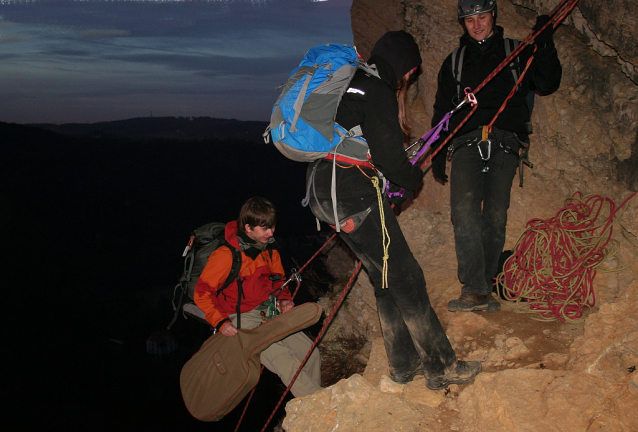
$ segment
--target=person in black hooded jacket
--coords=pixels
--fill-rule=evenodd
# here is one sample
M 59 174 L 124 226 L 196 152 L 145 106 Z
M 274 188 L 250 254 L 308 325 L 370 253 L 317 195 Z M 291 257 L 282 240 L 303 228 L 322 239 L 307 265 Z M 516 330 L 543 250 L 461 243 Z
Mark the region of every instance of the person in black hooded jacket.
M 423 272 L 410 250 L 388 200 L 383 193 L 383 177 L 400 187 L 413 191 L 421 185 L 423 171 L 409 162 L 403 147 L 404 132 L 408 130 L 405 120 L 405 94 L 409 81 L 415 74 L 422 61 L 418 47 L 411 34 L 403 31 L 392 31 L 382 36 L 373 49 L 368 64 L 376 66 L 379 78 L 360 70 L 356 73 L 337 110 L 336 122 L 348 130 L 360 125 L 369 149 L 370 160 L 366 162 L 330 154 L 327 159 L 321 159 L 310 164 L 308 171 L 309 204 L 316 217 L 335 226 L 332 203 L 332 183 L 334 174 L 338 220 L 341 230 L 340 235 L 362 262 L 373 284 L 392 379 L 399 383 L 408 383 L 417 374 L 425 375 L 427 388 L 435 390 L 444 388 L 451 384 L 462 384 L 472 381 L 481 370 L 481 363 L 459 361 L 429 301 Z
M 450 176 L 451 214 L 454 228 L 459 280 L 463 284 L 461 297 L 448 302 L 448 310 L 465 312 L 474 311 L 494 312 L 500 310 L 500 304 L 492 294 L 492 278 L 496 275 L 499 260 L 505 241 L 506 226 L 512 183 L 519 161 L 519 148 L 529 142 L 530 116 L 529 97 L 535 94 L 544 95 L 554 92 L 560 85 L 562 70 L 553 41 L 553 28 L 550 23 L 535 39 L 536 51 L 530 67 L 516 91 L 496 120 L 487 140 L 483 137 L 483 127 L 489 124 L 516 84 L 510 67 L 503 68 L 476 96 L 479 107 L 451 140 L 448 149 L 442 149 L 433 160 L 432 171 L 436 181 L 441 184 L 446 184 L 445 164 L 446 154 L 452 154 L 452 164 Z M 461 37 L 459 49 L 448 56 L 440 69 L 432 125 L 436 124 L 464 98 L 464 88 L 475 89 L 506 57 L 503 28 L 495 25 L 497 8 L 496 0 L 458 0 L 458 18 L 465 32 Z M 453 131 L 472 109 L 467 103 L 450 120 L 449 130 Z M 529 45 L 518 57 L 521 72 L 534 49 Z M 540 30 L 549 20 L 548 15 L 538 16 L 534 30 Z M 460 83 L 453 67 L 453 59 L 461 76 Z

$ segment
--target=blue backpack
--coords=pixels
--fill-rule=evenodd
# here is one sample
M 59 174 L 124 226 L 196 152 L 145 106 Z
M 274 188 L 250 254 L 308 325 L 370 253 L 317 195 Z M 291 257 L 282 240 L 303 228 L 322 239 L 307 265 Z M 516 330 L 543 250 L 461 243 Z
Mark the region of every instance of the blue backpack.
M 368 148 L 358 125 L 348 132 L 334 121 L 338 106 L 356 71 L 362 69 L 374 76 L 379 76 L 375 68 L 368 65 L 359 57 L 355 47 L 346 45 L 328 44 L 315 47 L 309 50 L 297 68 L 292 71 L 290 77 L 283 85 L 283 89 L 273 108 L 270 123 L 264 134 L 265 143 L 273 142 L 280 152 L 290 159 L 302 162 L 310 162 L 326 156 L 331 152 L 360 160 L 367 160 Z

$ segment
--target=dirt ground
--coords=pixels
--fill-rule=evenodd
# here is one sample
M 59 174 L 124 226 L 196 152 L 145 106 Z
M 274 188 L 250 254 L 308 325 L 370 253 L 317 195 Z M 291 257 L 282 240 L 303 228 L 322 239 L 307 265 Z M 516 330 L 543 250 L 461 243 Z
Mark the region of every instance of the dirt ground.
M 549 354 L 558 354 L 558 358 L 562 357 L 566 359 L 571 343 L 578 337 L 583 335 L 584 329 L 584 322 L 539 321 L 533 319 L 527 314 L 515 312 L 515 303 L 502 302 L 502 309 L 498 312 L 487 314 L 479 312 L 472 312 L 480 314 L 495 326 L 482 332 L 476 337 L 464 336 L 464 342 L 453 344 L 459 358 L 464 359 L 472 356 L 475 351 L 482 349 L 489 350 L 497 345 L 497 339 L 518 337 L 529 350 L 528 354 L 519 359 L 500 364 L 490 361 L 483 362 L 483 372 L 495 372 L 506 369 L 531 368 L 556 368 L 556 364 L 547 364 L 543 357 Z M 433 431 L 457 431 L 465 430 L 459 418 L 459 407 L 457 401 L 458 396 L 465 386 L 452 385 L 445 393 L 446 401 L 434 409 L 417 403 L 410 406 L 422 415 L 424 430 Z M 423 377 L 418 377 L 414 380 L 423 380 Z
M 580 322 L 540 321 L 533 319 L 531 315 L 515 311 L 516 304 L 508 302 L 502 302 L 501 311 L 483 315 L 488 321 L 498 326 L 495 330 L 482 332 L 478 338 L 465 337 L 466 343 L 455 348 L 459 357 L 464 358 L 479 347 L 493 347 L 498 334 L 506 333 L 507 337 L 518 337 L 531 352 L 526 356 L 511 364 L 500 366 L 487 366 L 483 369 L 488 373 L 509 368 L 521 368 L 535 366 L 543 369 L 543 356 L 550 353 L 567 354 L 570 346 L 576 337 L 582 336 L 584 329 L 584 320 Z

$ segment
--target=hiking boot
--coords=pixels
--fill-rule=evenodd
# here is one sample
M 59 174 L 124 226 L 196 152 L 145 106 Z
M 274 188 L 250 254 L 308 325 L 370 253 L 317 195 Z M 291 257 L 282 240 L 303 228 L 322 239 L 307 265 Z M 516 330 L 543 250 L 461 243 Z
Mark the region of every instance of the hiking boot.
M 403 373 L 390 373 L 390 376 L 393 382 L 400 384 L 406 384 L 412 381 L 416 375 L 425 375 L 422 369 L 419 365 L 419 367 L 409 372 Z
M 456 369 L 453 372 L 426 380 L 426 387 L 431 390 L 441 390 L 446 388 L 453 384 L 460 385 L 468 383 L 474 380 L 474 379 L 482 370 L 481 362 L 475 361 L 458 361 Z
M 493 297 L 491 293 L 483 294 L 464 292 L 458 299 L 452 300 L 448 303 L 448 310 L 454 312 L 466 312 L 475 311 L 496 312 L 500 310 L 501 308 L 499 301 Z

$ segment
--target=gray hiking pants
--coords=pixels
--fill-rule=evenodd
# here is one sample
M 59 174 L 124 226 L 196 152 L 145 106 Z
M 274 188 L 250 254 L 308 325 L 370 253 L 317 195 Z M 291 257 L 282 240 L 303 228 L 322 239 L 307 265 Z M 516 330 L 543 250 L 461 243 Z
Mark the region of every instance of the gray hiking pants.
M 301 331 L 291 335 L 280 341 L 273 344 L 261 353 L 260 362 L 269 370 L 279 376 L 284 384 L 288 386 L 311 347 L 313 342 Z M 321 384 L 321 360 L 318 350 L 314 349 L 308 360 L 292 386 L 291 391 L 296 398 L 310 395 L 322 389 Z M 242 329 L 248 330 L 256 327 L 262 323 L 261 311 L 256 310 L 241 314 L 241 323 Z M 235 326 L 237 318 L 232 319 Z

